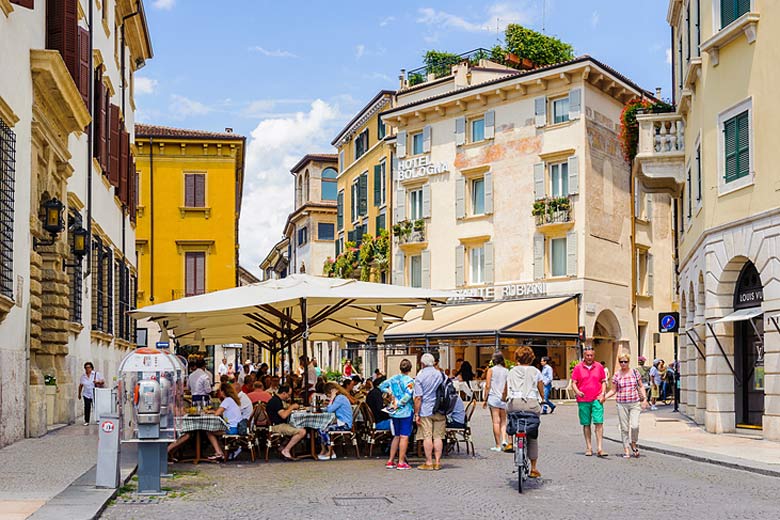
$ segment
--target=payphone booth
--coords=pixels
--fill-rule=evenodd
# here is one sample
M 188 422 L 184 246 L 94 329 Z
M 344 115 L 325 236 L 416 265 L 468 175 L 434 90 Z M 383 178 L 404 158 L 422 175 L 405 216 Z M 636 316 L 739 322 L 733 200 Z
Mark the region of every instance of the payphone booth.
M 177 438 L 177 427 L 180 422 L 183 409 L 183 384 L 186 368 L 176 356 L 166 351 L 148 347 L 135 349 L 120 362 L 118 373 L 122 381 L 121 388 L 122 408 L 125 414 L 122 443 L 138 443 L 138 494 L 161 494 L 160 476 L 167 473 L 167 446 Z

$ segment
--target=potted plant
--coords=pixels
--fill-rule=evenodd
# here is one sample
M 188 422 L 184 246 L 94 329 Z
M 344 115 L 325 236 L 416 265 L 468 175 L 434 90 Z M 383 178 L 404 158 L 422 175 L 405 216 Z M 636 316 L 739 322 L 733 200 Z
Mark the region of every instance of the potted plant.
M 414 221 L 413 226 L 413 230 L 416 232 L 422 232 L 424 229 L 425 224 L 424 219 L 418 219 Z
M 538 217 L 544 215 L 546 206 L 546 200 L 538 200 L 534 202 L 532 212 L 532 216 Z

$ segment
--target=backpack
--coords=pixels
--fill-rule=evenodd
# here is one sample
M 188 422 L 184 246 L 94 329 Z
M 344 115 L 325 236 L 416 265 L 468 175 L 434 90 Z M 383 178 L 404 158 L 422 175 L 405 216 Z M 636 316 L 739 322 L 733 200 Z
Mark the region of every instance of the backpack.
M 434 413 L 438 413 L 447 416 L 453 413 L 456 404 L 456 400 L 461 398 L 460 397 L 451 380 L 443 372 L 442 374 L 443 380 L 437 388 L 436 391 L 436 399 L 434 407 Z

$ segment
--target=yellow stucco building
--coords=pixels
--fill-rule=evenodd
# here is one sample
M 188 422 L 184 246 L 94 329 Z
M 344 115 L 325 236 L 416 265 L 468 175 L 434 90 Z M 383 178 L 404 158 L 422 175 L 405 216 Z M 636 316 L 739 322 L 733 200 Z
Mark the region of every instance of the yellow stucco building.
M 244 173 L 245 138 L 231 132 L 219 133 L 144 125 L 136 125 L 136 137 L 139 202 L 137 214 L 136 248 L 139 268 L 138 307 L 237 286 L 238 282 L 238 229 Z
M 378 93 L 340 132 L 332 142 L 338 151 L 338 185 L 336 239 L 335 254 L 342 252 L 347 241 L 359 243 L 364 234 L 377 235 L 380 230 L 388 229 L 390 225 L 389 216 L 391 205 L 390 194 L 392 151 L 388 143 L 391 138 L 378 115 L 393 105 L 394 91 L 384 90 Z

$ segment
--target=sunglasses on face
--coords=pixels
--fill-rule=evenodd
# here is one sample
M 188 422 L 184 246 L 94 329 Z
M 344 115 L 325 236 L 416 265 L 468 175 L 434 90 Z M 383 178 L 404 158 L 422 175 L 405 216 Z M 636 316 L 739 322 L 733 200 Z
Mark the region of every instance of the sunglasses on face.
M 630 362 L 626 360 L 620 360 L 619 363 L 622 364 L 627 364 Z

